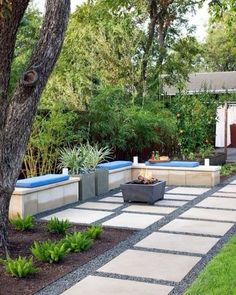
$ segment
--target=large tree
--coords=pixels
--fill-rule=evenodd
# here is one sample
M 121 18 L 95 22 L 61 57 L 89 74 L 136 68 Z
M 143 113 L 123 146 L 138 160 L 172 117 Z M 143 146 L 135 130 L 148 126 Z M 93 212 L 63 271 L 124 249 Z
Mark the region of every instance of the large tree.
M 209 11 L 210 17 L 208 27 L 208 33 L 206 41 L 204 45 L 204 54 L 205 62 L 207 70 L 220 71 L 236 71 L 236 40 L 235 36 L 236 32 L 236 25 L 235 21 L 236 15 L 236 4 L 235 0 L 225 0 L 219 1 L 215 0 L 210 3 Z
M 221 19 L 216 22 L 212 20 L 209 25 L 208 33 L 205 46 L 204 45 L 205 57 L 206 64 L 208 70 L 219 71 L 236 71 L 236 40 L 235 36 L 236 32 L 236 24 L 234 23 L 227 25 L 231 18 L 231 14 L 225 14 Z
M 28 140 L 29 138 L 33 120 L 41 94 L 58 57 L 62 45 L 70 11 L 70 0 L 47 0 L 46 10 L 38 42 L 29 60 L 28 64 L 17 83 L 11 95 L 9 93 L 11 67 L 15 48 L 17 30 L 25 12 L 29 4 L 29 0 L 2 0 L 0 3 L 0 245 L 5 253 L 8 254 L 8 237 L 7 233 L 8 221 L 8 215 L 10 199 L 15 186 L 16 181 L 19 175 Z

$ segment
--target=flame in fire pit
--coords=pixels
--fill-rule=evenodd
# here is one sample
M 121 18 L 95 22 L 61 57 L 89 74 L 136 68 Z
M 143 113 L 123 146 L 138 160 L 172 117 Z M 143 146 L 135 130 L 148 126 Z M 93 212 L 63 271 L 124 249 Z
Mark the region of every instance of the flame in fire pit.
M 137 180 L 134 180 L 133 183 L 140 184 L 153 184 L 158 182 L 158 179 L 154 178 L 152 175 L 152 173 L 148 172 L 147 169 L 142 169 L 140 172 L 140 173 Z

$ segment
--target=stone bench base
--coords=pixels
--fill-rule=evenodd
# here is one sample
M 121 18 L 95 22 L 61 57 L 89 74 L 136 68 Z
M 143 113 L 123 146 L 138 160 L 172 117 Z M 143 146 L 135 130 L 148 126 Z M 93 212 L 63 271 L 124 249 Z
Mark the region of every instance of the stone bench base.
M 64 181 L 48 185 L 38 187 L 34 188 L 16 188 L 11 198 L 10 204 L 9 217 L 11 218 L 16 217 L 18 212 L 22 218 L 28 214 L 32 215 L 63 206 L 72 203 L 79 201 L 79 178 L 71 178 L 71 179 Z
M 109 170 L 109 190 L 116 188 L 120 186 L 120 184 L 123 184 L 127 182 L 131 181 L 132 177 L 131 167 L 133 166 L 129 166 L 127 167 L 117 169 Z
M 130 181 L 136 179 L 140 174 L 144 175 L 146 173 L 166 182 L 167 185 L 194 186 L 199 186 L 212 187 L 220 183 L 220 166 L 210 166 L 208 167 L 204 166 L 200 166 L 191 168 L 183 167 L 155 167 L 147 166 L 143 164 L 136 164 L 131 166 L 118 169 L 110 170 L 109 173 L 109 190 L 119 187 L 121 183 L 122 184 Z
M 169 185 L 192 186 L 199 186 L 212 187 L 220 183 L 220 166 L 200 166 L 191 168 L 183 167 L 154 167 L 146 166 L 143 164 L 137 164 L 132 166 L 132 179 L 136 179 L 140 173 L 145 174 L 145 172 L 161 180 L 165 180 L 168 186 Z

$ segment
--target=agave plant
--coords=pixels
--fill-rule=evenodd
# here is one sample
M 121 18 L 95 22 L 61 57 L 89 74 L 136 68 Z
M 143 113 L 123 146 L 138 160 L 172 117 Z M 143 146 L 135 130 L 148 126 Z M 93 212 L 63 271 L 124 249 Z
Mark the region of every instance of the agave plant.
M 85 161 L 86 155 L 84 152 L 82 154 L 80 151 L 77 147 L 72 147 L 74 148 L 65 148 L 60 150 L 60 155 L 59 159 L 60 163 L 58 166 L 60 169 L 64 168 L 68 168 L 70 172 L 71 175 L 76 175 L 80 173 Z
M 95 170 L 96 166 L 103 161 L 110 159 L 111 159 L 112 149 L 111 149 L 107 146 L 99 148 L 99 147 L 97 144 L 93 145 L 93 146 L 88 143 L 84 145 L 81 145 L 80 148 L 81 152 L 83 149 L 83 153 L 86 154 L 85 160 L 83 164 L 84 169 L 88 171 L 93 170 Z

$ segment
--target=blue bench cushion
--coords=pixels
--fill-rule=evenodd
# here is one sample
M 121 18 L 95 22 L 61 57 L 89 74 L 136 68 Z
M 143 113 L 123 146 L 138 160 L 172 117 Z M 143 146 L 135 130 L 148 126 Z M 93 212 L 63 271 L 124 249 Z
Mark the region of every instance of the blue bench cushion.
M 19 180 L 16 183 L 16 187 L 28 188 L 32 188 L 46 185 L 63 181 L 70 179 L 68 175 L 58 174 L 47 174 L 47 175 L 35 177 Z
M 189 161 L 168 161 L 170 162 L 155 163 L 145 162 L 145 165 L 148 166 L 155 166 L 172 167 L 195 167 L 199 166 L 199 162 Z
M 130 161 L 113 161 L 111 162 L 99 164 L 98 163 L 97 168 L 105 169 L 110 170 L 121 168 L 125 167 L 132 166 L 132 162 Z

